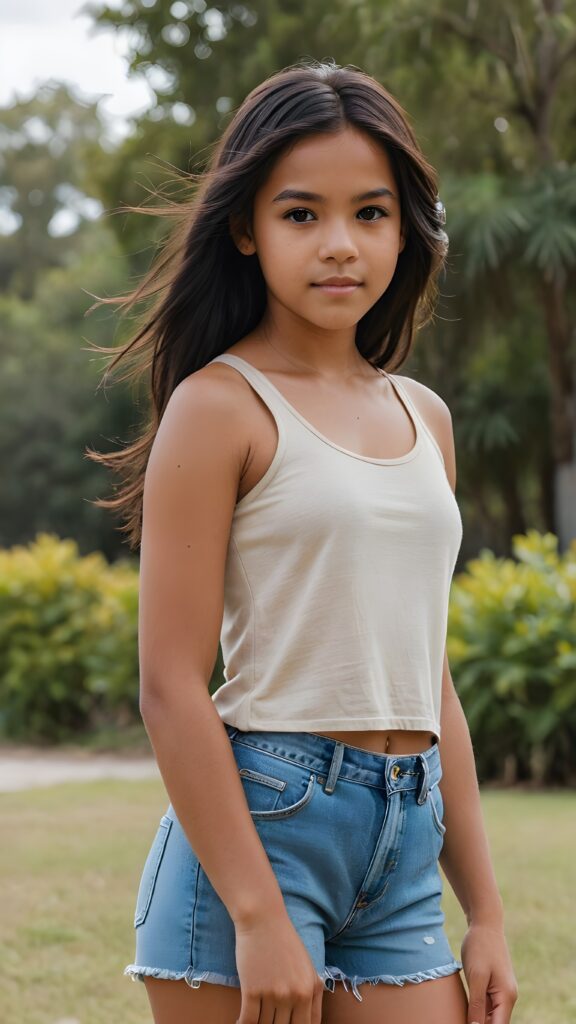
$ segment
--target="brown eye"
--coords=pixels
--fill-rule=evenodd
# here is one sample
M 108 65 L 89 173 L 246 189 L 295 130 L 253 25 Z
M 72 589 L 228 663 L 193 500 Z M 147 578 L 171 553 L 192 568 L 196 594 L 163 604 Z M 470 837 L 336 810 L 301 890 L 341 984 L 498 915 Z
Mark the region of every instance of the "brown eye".
M 292 215 L 297 214 L 306 214 L 312 212 L 303 208 L 298 208 L 287 212 L 283 217 L 283 219 L 289 219 Z M 299 220 L 297 221 L 292 221 L 292 223 L 308 223 L 307 221 Z
M 379 207 L 371 206 L 370 207 L 366 207 L 361 210 L 360 213 L 363 213 L 365 210 L 374 211 L 381 213 L 383 217 L 387 217 L 389 215 L 388 212 Z M 368 220 L 378 220 L 382 218 L 377 217 L 375 218 L 371 218 Z

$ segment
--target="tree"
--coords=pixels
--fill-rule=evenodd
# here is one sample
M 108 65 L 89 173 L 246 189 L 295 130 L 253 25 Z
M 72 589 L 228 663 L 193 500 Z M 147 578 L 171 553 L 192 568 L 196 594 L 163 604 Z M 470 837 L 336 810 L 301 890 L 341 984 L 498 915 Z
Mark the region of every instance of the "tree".
M 574 4 L 558 0 L 495 3 L 470 1 L 465 8 L 448 0 L 432 3 L 410 0 L 394 7 L 371 2 L 376 34 L 387 41 L 378 63 L 384 64 L 393 46 L 396 62 L 407 67 L 408 55 L 418 53 L 418 69 L 427 69 L 413 86 L 419 93 L 415 108 L 422 112 L 423 86 L 431 112 L 441 110 L 444 139 L 455 121 L 454 93 L 459 107 L 473 111 L 490 103 L 497 109 L 496 128 L 504 134 L 511 124 L 517 127 L 516 139 L 487 166 L 485 141 L 467 136 L 467 155 L 447 177 L 448 228 L 452 248 L 462 253 L 459 266 L 465 288 L 480 283 L 488 294 L 498 290 L 498 276 L 511 286 L 520 274 L 529 277 L 545 334 L 550 388 L 550 447 L 554 464 L 554 480 L 549 528 L 558 534 L 561 551 L 576 534 L 576 386 L 573 349 L 574 323 L 574 285 L 576 278 L 576 179 L 574 143 L 576 26 Z M 479 304 L 487 311 L 488 298 Z
M 86 104 L 76 99 L 67 86 L 48 82 L 41 86 L 35 96 L 2 109 L 2 124 L 0 128 L 0 167 L 3 185 L 0 191 L 0 205 L 3 209 L 5 223 L 11 222 L 15 229 L 3 238 L 0 260 L 0 290 L 5 291 L 9 288 L 27 300 L 33 296 L 39 275 L 44 268 L 64 266 L 82 226 L 100 213 L 101 204 L 83 191 L 83 186 L 90 153 L 98 141 L 102 128 L 95 104 Z
M 252 0 L 250 6 L 233 3 L 206 4 L 205 0 L 131 2 L 113 6 L 89 4 L 99 26 L 132 33 L 131 73 L 147 75 L 157 91 L 157 106 L 135 122 L 135 131 L 114 156 L 92 164 L 105 206 L 141 202 L 142 192 L 131 174 L 155 157 L 168 168 L 186 168 L 192 151 L 197 171 L 230 114 L 250 89 L 270 73 L 304 56 L 327 57 L 364 68 L 399 97 L 429 158 L 438 169 L 451 246 L 436 321 L 426 329 L 426 342 L 415 345 L 406 372 L 423 377 L 453 408 L 459 455 L 459 482 L 467 514 L 466 543 L 471 551 L 482 542 L 506 552 L 512 527 L 519 532 L 536 518 L 542 527 L 558 533 L 561 549 L 576 532 L 576 501 L 572 498 L 574 377 L 569 347 L 574 303 L 574 156 L 575 36 L 572 6 L 556 0 L 520 0 L 510 3 L 445 0 L 322 0 L 306 7 L 297 0 Z M 143 267 L 145 241 L 150 242 L 150 218 L 129 216 L 113 225 L 135 271 Z M 487 377 L 486 387 L 475 386 L 479 371 Z M 191 107 L 192 123 L 177 122 Z M 499 358 L 504 345 L 509 358 Z

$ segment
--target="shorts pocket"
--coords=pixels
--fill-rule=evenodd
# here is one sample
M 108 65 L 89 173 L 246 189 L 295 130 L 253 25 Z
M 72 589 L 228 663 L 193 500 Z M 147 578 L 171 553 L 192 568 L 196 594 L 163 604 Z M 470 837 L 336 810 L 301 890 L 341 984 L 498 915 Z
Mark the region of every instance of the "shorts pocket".
M 164 814 L 161 820 L 144 865 L 138 892 L 134 917 L 134 927 L 136 928 L 144 923 L 149 909 L 160 865 L 165 849 L 169 833 L 173 823 L 171 818 Z
M 251 815 L 255 820 L 264 819 L 269 820 L 292 817 L 305 808 L 313 797 L 317 775 L 304 766 L 277 757 L 252 746 L 233 742 L 232 744 L 246 798 Z
M 443 806 L 443 800 L 439 785 L 435 784 L 429 791 L 429 799 L 433 821 L 436 828 L 440 835 L 443 837 L 446 831 L 446 827 L 443 822 L 444 807 Z

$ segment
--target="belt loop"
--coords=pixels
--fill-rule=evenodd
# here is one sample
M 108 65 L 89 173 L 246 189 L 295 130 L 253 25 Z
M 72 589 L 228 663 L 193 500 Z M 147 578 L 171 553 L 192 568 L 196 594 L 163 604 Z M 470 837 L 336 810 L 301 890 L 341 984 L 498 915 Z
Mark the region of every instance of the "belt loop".
M 332 793 L 334 790 L 342 762 L 344 753 L 344 745 L 339 741 L 335 741 L 335 745 L 332 758 L 327 780 L 323 791 L 327 793 Z
M 420 804 L 424 804 L 428 796 L 429 788 L 429 782 L 430 776 L 428 763 L 424 755 L 420 753 L 418 756 L 422 764 L 423 769 L 422 780 L 417 801 Z

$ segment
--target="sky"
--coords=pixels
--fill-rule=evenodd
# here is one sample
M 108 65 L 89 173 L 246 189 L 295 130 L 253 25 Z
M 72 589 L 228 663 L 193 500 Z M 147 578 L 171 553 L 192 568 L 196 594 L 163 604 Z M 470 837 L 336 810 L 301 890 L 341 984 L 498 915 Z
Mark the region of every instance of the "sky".
M 104 125 L 103 135 L 113 146 L 130 133 L 130 117 L 154 106 L 154 96 L 143 76 L 127 78 L 126 35 L 111 29 L 94 31 L 92 18 L 80 12 L 87 0 L 0 0 L 0 108 L 18 100 L 27 100 L 34 94 L 40 84 L 50 80 L 67 83 L 82 102 L 96 102 Z M 80 215 L 95 219 L 102 213 L 102 205 L 89 197 L 77 195 L 72 197 L 55 215 L 49 226 L 49 234 L 64 235 L 76 230 Z M 0 202 L 0 237 L 13 233 L 19 226 L 19 218 L 12 212 L 10 201 Z M 120 0 L 109 0 L 109 6 L 115 6 Z
M 51 78 L 69 83 L 83 101 L 94 101 L 103 96 L 99 106 L 109 137 L 118 141 L 129 132 L 129 115 L 142 112 L 152 104 L 152 93 L 142 75 L 128 79 L 125 55 L 127 41 L 124 33 L 114 32 L 111 28 L 94 30 L 92 19 L 81 12 L 87 0 L 0 0 L 0 106 L 5 106 L 18 98 L 28 99 L 40 83 Z M 120 5 L 117 0 L 109 6 Z

